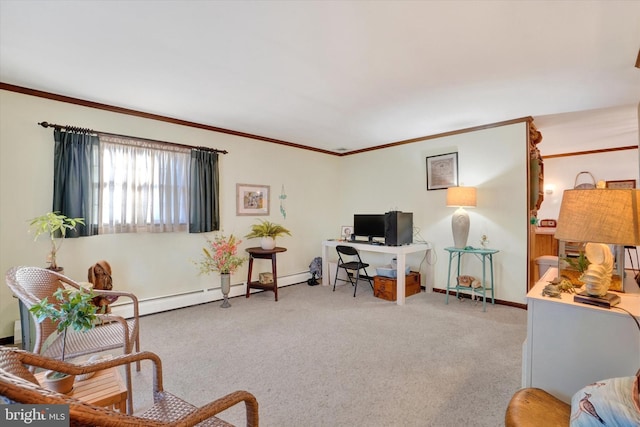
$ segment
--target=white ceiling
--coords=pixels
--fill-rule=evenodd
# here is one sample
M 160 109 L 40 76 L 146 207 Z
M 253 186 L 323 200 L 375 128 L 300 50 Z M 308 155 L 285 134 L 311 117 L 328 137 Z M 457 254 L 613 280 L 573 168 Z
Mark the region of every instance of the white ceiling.
M 541 117 L 566 113 L 637 105 L 640 98 L 640 70 L 634 67 L 640 44 L 640 1 L 170 1 L 26 1 L 0 0 L 0 82 L 6 83 L 281 140 L 328 151 L 355 150 L 528 116 Z

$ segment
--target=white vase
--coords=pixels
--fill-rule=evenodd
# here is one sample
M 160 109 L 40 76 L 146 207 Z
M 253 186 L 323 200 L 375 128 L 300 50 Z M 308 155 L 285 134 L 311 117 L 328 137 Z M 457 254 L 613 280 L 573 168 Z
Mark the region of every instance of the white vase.
M 228 296 L 230 291 L 230 274 L 228 273 L 221 273 L 220 277 L 221 279 L 221 290 L 223 294 L 224 298 L 224 300 L 221 306 L 223 308 L 227 308 L 231 306 L 228 300 Z
M 261 240 L 261 248 L 267 250 L 271 250 L 275 248 L 276 246 L 275 239 L 271 237 L 262 237 Z

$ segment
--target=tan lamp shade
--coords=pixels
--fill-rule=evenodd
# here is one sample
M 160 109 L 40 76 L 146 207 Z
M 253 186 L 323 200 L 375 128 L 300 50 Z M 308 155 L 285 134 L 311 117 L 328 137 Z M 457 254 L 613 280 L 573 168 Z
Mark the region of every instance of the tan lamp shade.
M 446 204 L 449 207 L 476 207 L 476 187 L 459 187 L 450 187 L 447 189 Z
M 582 242 L 593 242 L 618 245 L 635 246 L 640 245 L 640 190 L 632 189 L 574 189 L 564 191 L 555 234 L 556 239 L 565 241 Z

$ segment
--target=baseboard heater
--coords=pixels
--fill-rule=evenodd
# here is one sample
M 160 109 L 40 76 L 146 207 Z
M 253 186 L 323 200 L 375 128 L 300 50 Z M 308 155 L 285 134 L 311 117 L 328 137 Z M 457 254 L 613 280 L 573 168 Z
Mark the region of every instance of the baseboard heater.
M 139 315 L 142 316 L 206 303 L 224 299 L 219 286 L 210 288 L 201 289 L 179 293 L 148 298 L 139 300 Z M 296 273 L 291 275 L 278 277 L 278 288 L 295 284 L 306 282 L 311 276 L 308 271 L 301 273 Z M 111 305 L 112 313 L 127 318 L 133 317 L 133 311 L 130 303 L 115 304 Z M 244 280 L 243 282 L 232 284 L 229 296 L 232 297 L 244 295 L 245 293 Z

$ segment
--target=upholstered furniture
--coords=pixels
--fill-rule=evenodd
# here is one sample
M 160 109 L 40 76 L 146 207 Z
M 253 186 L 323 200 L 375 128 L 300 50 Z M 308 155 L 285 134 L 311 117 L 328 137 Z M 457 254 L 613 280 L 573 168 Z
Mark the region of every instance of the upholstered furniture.
M 164 390 L 163 385 L 162 365 L 158 356 L 150 352 L 120 355 L 108 360 L 80 365 L 75 365 L 21 350 L 0 346 L 0 403 L 47 404 L 62 404 L 69 405 L 70 425 L 77 426 L 190 426 L 229 426 L 232 425 L 215 416 L 221 412 L 243 402 L 246 409 L 246 423 L 248 427 L 258 426 L 258 405 L 254 395 L 245 391 L 236 391 L 198 408 Z M 47 390 L 39 385 L 34 376 L 28 368 L 31 366 L 79 375 L 125 365 L 148 359 L 153 365 L 153 406 L 139 415 L 129 415 L 110 409 L 94 406 L 77 399 Z
M 119 297 L 119 301 L 130 300 L 133 311 L 132 317 L 128 319 L 111 314 L 98 314 L 100 322 L 92 330 L 79 332 L 68 327 L 65 348 L 65 358 L 71 358 L 82 355 L 101 352 L 107 350 L 122 348 L 124 354 L 131 353 L 134 349 L 140 351 L 139 332 L 139 321 L 138 300 L 134 294 L 126 292 L 110 290 L 93 290 L 96 295 L 108 297 Z M 63 275 L 48 269 L 22 266 L 11 268 L 6 275 L 6 284 L 28 309 L 47 296 L 50 301 L 54 301 L 53 294 L 60 287 L 80 289 L 80 284 Z M 47 319 L 40 323 L 36 322 L 34 326 L 36 336 L 33 352 L 42 354 L 54 358 L 61 358 L 62 348 L 62 335 L 56 336 L 56 324 Z M 131 377 L 130 366 L 126 367 L 126 378 L 127 388 L 131 390 Z M 55 336 L 47 346 L 43 345 L 51 335 Z M 129 393 L 128 404 L 132 408 L 132 393 Z

